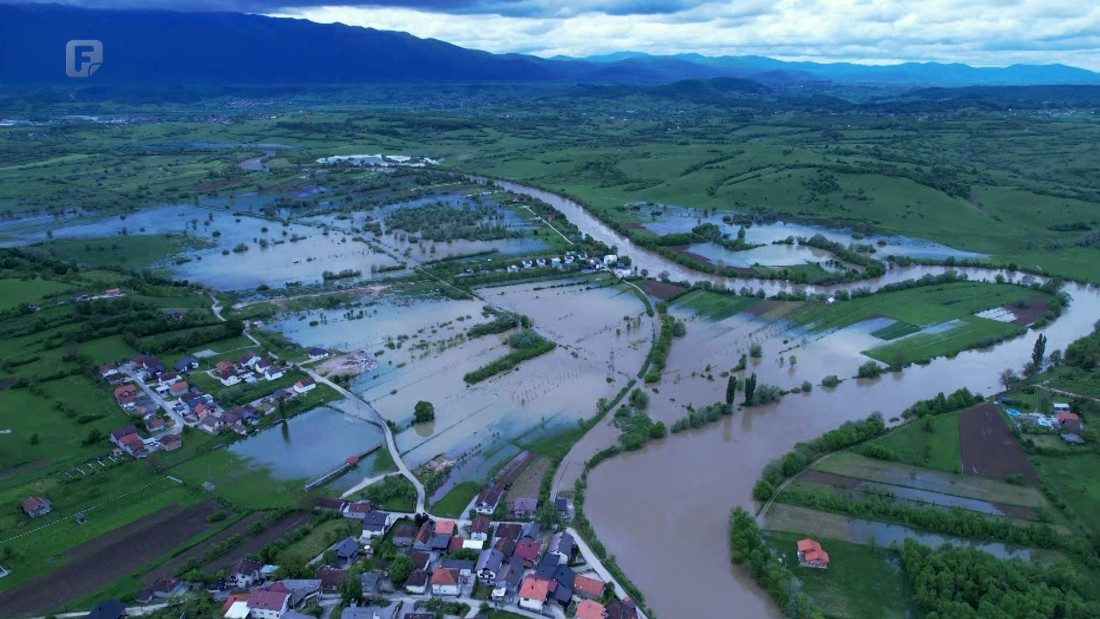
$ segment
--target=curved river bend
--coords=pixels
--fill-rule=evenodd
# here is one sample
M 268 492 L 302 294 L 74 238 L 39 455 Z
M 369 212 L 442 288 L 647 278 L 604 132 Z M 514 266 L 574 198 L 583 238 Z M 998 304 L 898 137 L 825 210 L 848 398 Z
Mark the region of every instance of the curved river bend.
M 1024 336 L 987 349 L 971 350 L 870 381 L 847 379 L 834 389 L 815 388 L 811 393 L 789 395 L 776 405 L 747 409 L 706 428 L 674 435 L 634 452 L 608 460 L 590 473 L 585 509 L 600 538 L 660 617 L 778 617 L 782 614 L 752 580 L 729 563 L 727 515 L 734 504 L 752 509 L 751 486 L 766 464 L 798 442 L 808 440 L 841 423 L 880 411 L 888 418 L 900 414 L 911 402 L 962 387 L 986 394 L 999 391 L 999 374 L 1006 368 L 1019 369 L 1030 356 L 1033 338 Z M 634 264 L 655 274 L 666 270 L 673 280 L 710 281 L 718 287 L 763 289 L 770 294 L 797 286 L 777 281 L 718 277 L 691 271 L 637 245 L 600 222 L 577 203 L 552 193 L 506 181 L 496 181 L 506 189 L 543 200 L 562 212 L 578 229 L 632 257 Z M 1073 299 L 1060 318 L 1042 329 L 1049 341 L 1047 350 L 1064 349 L 1071 341 L 1089 332 L 1100 314 L 1100 294 L 1095 287 L 1072 284 L 1064 289 Z M 667 379 L 660 384 L 661 398 L 654 398 L 651 414 L 668 422 L 684 415 L 680 405 L 668 403 L 673 398 L 698 404 L 722 400 L 725 381 Z M 673 345 L 668 367 L 685 372 L 700 368 L 714 350 L 730 352 L 744 345 L 744 328 L 732 323 L 724 341 L 717 326 L 697 323 L 688 329 L 720 334 L 705 343 Z M 889 283 L 947 271 L 946 267 L 892 268 L 881 278 L 827 288 L 798 285 L 810 292 L 862 287 L 875 289 Z M 799 366 L 821 368 L 821 359 L 832 359 L 845 348 L 844 333 L 837 333 L 799 349 Z M 765 361 L 753 368 L 762 383 L 791 384 L 796 369 Z M 992 280 L 999 272 L 1012 280 L 1014 274 L 988 269 L 956 268 L 975 280 Z M 815 384 L 822 376 L 805 376 Z

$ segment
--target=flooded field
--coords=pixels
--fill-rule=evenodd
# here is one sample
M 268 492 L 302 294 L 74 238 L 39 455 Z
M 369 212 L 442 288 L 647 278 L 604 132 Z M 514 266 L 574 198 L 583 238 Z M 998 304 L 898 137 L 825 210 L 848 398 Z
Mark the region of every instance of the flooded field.
M 348 319 L 345 310 L 313 310 L 284 316 L 268 325 L 304 345 L 373 352 L 381 362 L 377 369 L 356 378 L 350 387 L 401 428 L 395 439 L 407 462 L 413 467 L 441 453 L 454 457 L 478 447 L 483 456 L 463 466 L 471 478 L 488 471 L 483 460 L 495 460 L 499 443 L 522 436 L 528 440 L 534 428 L 550 428 L 593 415 L 597 399 L 614 395 L 638 370 L 648 350 L 651 331 L 629 332 L 623 316 L 644 317 L 644 306 L 638 297 L 589 279 L 486 288 L 477 291 L 485 302 L 384 297 L 363 306 L 364 318 Z M 523 362 L 517 369 L 469 386 L 463 379 L 464 374 L 510 352 L 506 340 L 510 332 L 470 339 L 464 335 L 471 325 L 489 320 L 481 315 L 485 303 L 529 316 L 538 332 L 559 345 L 552 352 Z M 431 424 L 410 425 L 415 402 L 429 398 L 435 406 L 436 418 Z
M 209 242 L 211 247 L 189 251 L 163 265 L 177 277 L 201 282 L 216 289 L 249 289 L 261 285 L 280 286 L 289 282 L 315 283 L 321 281 L 324 271 L 338 272 L 347 269 L 358 270 L 368 276 L 373 269 L 397 266 L 397 261 L 384 254 L 377 253 L 345 232 L 325 230 L 319 227 L 294 223 L 288 224 L 194 205 L 163 205 L 131 213 L 88 220 L 78 219 L 59 225 L 16 226 L 0 228 L 0 232 L 9 244 L 26 244 L 47 239 L 47 228 L 54 239 L 173 233 L 188 234 Z M 253 195 L 240 198 L 262 200 L 267 198 Z
M 320 407 L 290 418 L 285 424 L 279 423 L 229 447 L 230 452 L 259 467 L 266 469 L 276 478 L 295 481 L 315 479 L 342 463 L 349 456 L 358 456 L 383 443 L 383 433 L 377 426 L 328 407 Z
M 715 264 L 737 267 L 751 267 L 755 265 L 772 266 L 791 266 L 810 262 L 822 264 L 823 268 L 831 269 L 825 262 L 832 260 L 833 256 L 830 252 L 813 247 L 796 244 L 784 244 L 766 245 L 756 248 L 738 251 L 732 251 L 716 243 L 698 243 L 686 246 L 686 251 L 700 256 Z
M 946 543 L 978 549 L 1003 559 L 1019 558 L 1029 560 L 1051 552 L 1014 546 L 994 542 L 983 542 L 925 532 L 900 525 L 855 518 L 784 504 L 775 504 L 768 512 L 766 523 L 768 529 L 808 534 L 881 547 L 901 546 L 906 538 L 912 538 L 921 543 L 935 547 Z
M 532 284 L 483 289 L 478 293 L 494 305 L 530 316 L 539 333 L 559 344 L 552 352 L 526 361 L 515 370 L 469 386 L 462 378 L 465 373 L 508 353 L 505 333 L 433 347 L 431 354 L 403 353 L 391 359 L 389 350 L 382 359 L 395 362 L 381 372 L 360 378 L 351 387 L 374 405 L 382 415 L 404 428 L 395 438 L 409 465 L 419 464 L 442 452 L 454 456 L 478 446 L 490 450 L 495 443 L 528 434 L 533 428 L 569 424 L 594 413 L 596 399 L 613 395 L 639 368 L 648 348 L 649 333 L 632 334 L 621 329 L 624 316 L 639 316 L 645 311 L 639 298 L 612 288 L 589 288 L 587 281 L 570 285 L 550 288 Z M 405 332 L 415 332 L 439 320 L 455 302 L 429 302 L 411 312 L 402 312 L 398 318 Z M 434 423 L 407 427 L 416 400 L 430 397 L 437 411 Z M 478 318 L 453 331 L 457 333 L 482 320 L 479 307 L 461 306 Z
M 763 290 L 768 295 L 796 290 L 804 290 L 811 293 L 860 288 L 875 290 L 885 285 L 918 278 L 927 275 L 939 275 L 946 271 L 946 267 L 921 265 L 888 268 L 884 276 L 852 283 L 829 286 L 818 286 L 794 284 L 786 281 L 754 278 L 734 278 L 710 275 L 691 270 L 667 259 L 636 244 L 628 238 L 614 231 L 576 202 L 550 192 L 507 181 L 494 181 L 507 190 L 533 197 L 549 204 L 562 213 L 585 234 L 608 245 L 617 247 L 620 254 L 631 255 L 633 266 L 653 274 L 667 274 L 671 280 L 692 282 L 707 281 L 720 288 L 735 290 L 746 288 L 753 290 Z M 998 274 L 1011 280 L 1020 277 L 1015 273 L 990 269 L 954 268 L 974 280 L 992 281 Z M 927 242 L 919 239 L 912 242 L 920 244 Z
M 858 243 L 874 247 L 876 256 L 903 255 L 915 258 L 979 258 L 983 254 L 956 249 L 935 242 L 901 236 L 867 235 L 857 234 L 848 229 L 781 221 L 765 223 L 754 223 L 745 227 L 745 240 L 750 243 L 771 245 L 789 238 L 823 236 L 829 240 L 845 244 Z M 690 231 L 695 226 L 705 223 L 715 224 L 726 234 L 736 238 L 741 227 L 739 223 L 726 223 L 720 214 L 703 215 L 699 210 L 669 205 L 660 205 L 656 207 L 642 207 L 640 216 L 649 220 L 641 225 L 651 231 L 661 234 Z M 830 255 L 810 247 L 775 245 L 787 248 L 781 251 L 767 247 L 743 252 L 730 252 L 747 256 L 759 251 L 753 258 L 746 258 L 748 265 L 737 265 L 731 262 L 725 262 L 734 266 L 750 266 L 753 259 L 760 264 L 779 266 L 824 260 L 821 255 Z
M 963 387 L 986 394 L 999 391 L 998 376 L 1003 368 L 1021 366 L 1028 357 L 1033 338 L 1016 338 L 991 349 L 968 351 L 873 380 L 847 379 L 834 389 L 815 386 L 812 392 L 788 395 L 778 404 L 748 409 L 701 430 L 689 431 L 604 463 L 590 473 L 586 510 L 602 540 L 627 573 L 641 587 L 656 612 L 664 616 L 711 615 L 723 608 L 737 607 L 744 616 L 780 616 L 770 600 L 746 575 L 731 568 L 726 543 L 728 510 L 735 504 L 752 508 L 751 486 L 766 464 L 798 443 L 816 436 L 846 420 L 862 418 L 877 410 L 892 418 L 915 400 Z M 801 338 L 779 319 L 740 314 L 715 323 L 690 318 L 685 339 L 673 343 L 666 374 L 652 398 L 651 416 L 669 421 L 684 416 L 687 401 L 698 405 L 722 399 L 725 385 L 723 380 L 708 380 L 706 366 L 727 370 L 752 341 L 763 345 L 764 356 L 749 366 L 761 381 L 788 388 L 807 380 L 816 385 L 826 374 L 853 376 L 870 335 L 859 324 L 790 349 Z M 1088 332 L 1100 311 L 1100 296 L 1095 289 L 1075 285 L 1066 287 L 1075 300 L 1058 320 L 1044 329 L 1052 348 L 1062 348 L 1081 334 Z M 685 567 L 672 575 L 653 559 L 659 557 Z M 670 536 L 658 534 L 671 528 L 694 531 L 692 535 Z M 781 355 L 797 354 L 797 364 L 780 363 Z M 662 498 L 659 507 L 652 503 L 654 495 Z

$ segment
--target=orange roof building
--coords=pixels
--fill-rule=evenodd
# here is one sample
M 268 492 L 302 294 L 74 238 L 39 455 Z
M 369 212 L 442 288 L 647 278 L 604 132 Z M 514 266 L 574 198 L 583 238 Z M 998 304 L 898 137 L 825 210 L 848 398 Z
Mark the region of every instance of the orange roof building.
M 604 605 L 593 600 L 585 599 L 580 601 L 576 608 L 575 619 L 605 619 L 605 609 Z
M 797 553 L 801 565 L 805 567 L 810 567 L 822 569 L 827 569 L 829 565 L 829 555 L 822 548 L 819 542 L 809 538 L 797 541 Z
M 598 598 L 602 596 L 605 588 L 605 583 L 598 579 L 582 575 L 576 575 L 574 579 L 573 588 L 576 593 L 584 597 L 594 598 Z

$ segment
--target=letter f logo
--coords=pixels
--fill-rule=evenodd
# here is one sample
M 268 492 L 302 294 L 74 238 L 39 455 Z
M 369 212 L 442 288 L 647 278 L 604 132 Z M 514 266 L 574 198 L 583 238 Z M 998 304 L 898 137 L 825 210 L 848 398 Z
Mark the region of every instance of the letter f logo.
M 103 46 L 100 40 L 69 40 L 66 45 L 66 76 L 73 78 L 87 78 L 96 72 L 103 63 Z

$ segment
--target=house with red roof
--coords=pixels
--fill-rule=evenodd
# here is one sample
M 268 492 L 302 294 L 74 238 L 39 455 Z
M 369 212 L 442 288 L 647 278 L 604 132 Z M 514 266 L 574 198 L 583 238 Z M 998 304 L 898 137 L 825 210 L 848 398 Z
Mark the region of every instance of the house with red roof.
M 249 593 L 241 593 L 237 594 L 229 594 L 221 607 L 220 612 L 223 617 L 230 613 L 230 610 L 236 603 L 241 602 L 246 606 L 250 595 Z
M 455 532 L 456 525 L 454 520 L 444 519 L 439 519 L 435 521 L 434 528 L 434 534 L 445 534 L 449 536 L 454 534 Z
M 519 599 L 518 603 L 520 607 L 537 612 L 542 612 L 544 606 L 550 591 L 550 586 L 552 581 L 533 575 L 527 575 L 521 583 L 519 591 Z
M 512 555 L 523 560 L 527 567 L 533 567 L 537 564 L 539 554 L 541 550 L 541 542 L 537 540 L 529 540 L 525 539 L 517 542 Z
M 1078 432 L 1082 429 L 1079 415 L 1070 411 L 1061 411 L 1056 413 L 1055 418 L 1059 426 L 1059 429 L 1066 432 Z
M 431 581 L 431 591 L 433 595 L 442 596 L 456 596 L 460 595 L 459 574 L 457 570 L 449 568 L 437 568 L 432 572 Z
M 166 451 L 173 451 L 182 446 L 181 434 L 168 434 L 163 436 L 159 440 L 162 448 Z
M 829 557 L 818 542 L 808 537 L 797 542 L 797 553 L 800 564 L 804 567 L 811 567 L 821 569 L 827 569 L 829 565 Z
M 255 588 L 249 594 L 248 605 L 250 609 L 250 617 L 257 619 L 281 619 L 288 609 L 291 595 L 289 588 L 278 582 Z
M 52 503 L 46 498 L 39 496 L 29 496 L 22 501 L 22 510 L 30 517 L 38 517 L 49 513 L 52 508 Z
M 189 389 L 189 384 L 183 380 L 178 380 L 170 385 L 168 389 L 169 394 L 174 397 L 179 397 L 187 393 Z
M 132 384 L 126 384 L 115 388 L 114 395 L 117 403 L 126 410 L 134 407 L 137 394 L 137 387 Z
M 606 610 L 603 604 L 589 599 L 584 599 L 579 602 L 576 608 L 575 619 L 605 619 L 605 614 Z
M 601 580 L 588 576 L 578 574 L 574 578 L 573 590 L 579 596 L 583 598 L 597 599 L 602 598 L 606 584 Z

